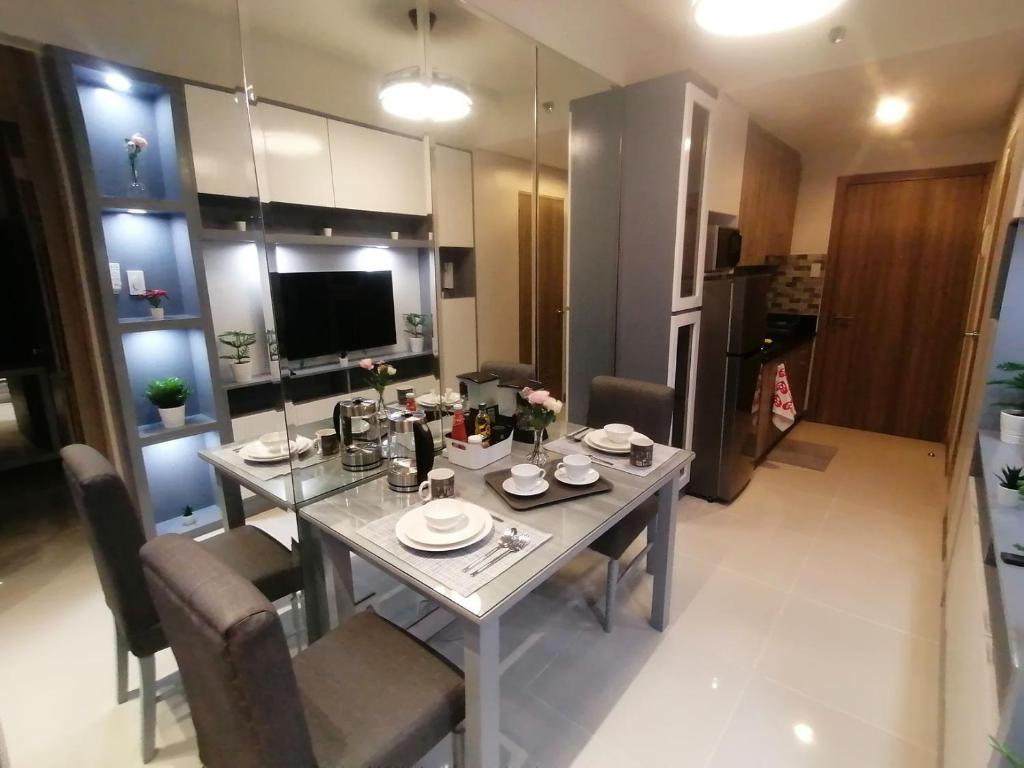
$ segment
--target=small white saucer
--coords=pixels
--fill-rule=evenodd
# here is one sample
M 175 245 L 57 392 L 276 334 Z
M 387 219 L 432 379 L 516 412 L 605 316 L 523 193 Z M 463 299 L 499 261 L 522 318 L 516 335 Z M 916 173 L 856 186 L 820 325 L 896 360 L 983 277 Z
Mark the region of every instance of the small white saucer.
M 627 441 L 625 445 L 614 443 L 608 439 L 603 429 L 596 429 L 586 433 L 583 439 L 586 444 L 602 452 L 619 455 L 630 453 L 630 447 Z
M 516 486 L 513 478 L 509 476 L 502 484 L 502 488 L 508 493 L 515 496 L 526 497 L 536 496 L 542 494 L 548 490 L 550 486 L 546 479 L 542 479 L 532 488 L 526 491 L 521 490 Z
M 597 470 L 591 467 L 583 480 L 576 480 L 570 479 L 568 472 L 565 468 L 560 468 L 555 471 L 554 476 L 559 481 L 568 485 L 577 486 L 585 486 L 590 485 L 600 479 L 600 475 Z

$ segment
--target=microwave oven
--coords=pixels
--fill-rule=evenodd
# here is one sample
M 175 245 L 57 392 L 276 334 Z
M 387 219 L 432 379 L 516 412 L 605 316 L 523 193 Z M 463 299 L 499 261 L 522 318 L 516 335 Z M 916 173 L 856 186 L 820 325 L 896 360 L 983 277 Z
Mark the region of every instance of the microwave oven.
M 715 225 L 708 225 L 707 245 L 705 259 L 705 271 L 710 272 L 728 270 L 737 266 L 740 262 L 742 245 L 742 236 L 738 228 Z

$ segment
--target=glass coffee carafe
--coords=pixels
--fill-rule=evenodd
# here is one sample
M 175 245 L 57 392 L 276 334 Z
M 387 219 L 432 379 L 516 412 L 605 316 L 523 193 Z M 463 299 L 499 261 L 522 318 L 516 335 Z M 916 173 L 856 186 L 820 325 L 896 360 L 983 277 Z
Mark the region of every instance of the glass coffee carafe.
M 387 478 L 391 489 L 400 492 L 415 492 L 433 466 L 434 456 L 434 441 L 424 411 L 396 411 L 388 415 L 388 462 Z

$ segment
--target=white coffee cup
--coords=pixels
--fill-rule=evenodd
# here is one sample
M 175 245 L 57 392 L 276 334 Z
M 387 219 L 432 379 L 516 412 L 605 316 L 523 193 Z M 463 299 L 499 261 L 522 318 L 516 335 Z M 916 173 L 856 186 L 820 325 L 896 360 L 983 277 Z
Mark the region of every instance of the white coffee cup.
M 603 429 L 608 440 L 613 444 L 625 447 L 630 437 L 634 433 L 634 429 L 629 425 L 617 423 L 605 424 Z
M 590 471 L 592 462 L 589 456 L 582 454 L 570 454 L 565 456 L 563 461 L 559 463 L 557 469 L 564 469 L 569 479 L 576 481 L 582 481 L 587 477 Z
M 511 473 L 515 485 L 518 490 L 525 492 L 534 489 L 546 475 L 546 470 L 533 464 L 525 463 L 512 466 Z

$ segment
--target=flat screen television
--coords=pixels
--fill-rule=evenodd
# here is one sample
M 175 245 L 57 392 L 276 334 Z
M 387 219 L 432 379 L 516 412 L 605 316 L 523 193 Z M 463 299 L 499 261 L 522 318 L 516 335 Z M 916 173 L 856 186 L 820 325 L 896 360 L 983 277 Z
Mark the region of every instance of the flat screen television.
M 396 343 L 394 296 L 391 271 L 334 271 L 328 272 L 275 273 L 270 274 L 280 356 L 291 361 L 386 346 Z

